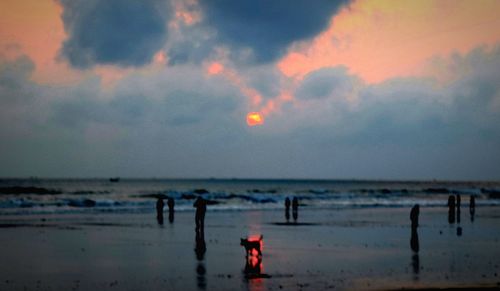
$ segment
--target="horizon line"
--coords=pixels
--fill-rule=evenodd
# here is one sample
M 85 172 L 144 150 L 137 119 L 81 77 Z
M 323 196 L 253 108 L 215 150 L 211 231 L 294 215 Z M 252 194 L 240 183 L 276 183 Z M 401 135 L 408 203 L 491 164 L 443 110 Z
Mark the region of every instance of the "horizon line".
M 435 178 L 429 179 L 423 179 L 415 178 L 407 179 L 375 178 L 303 178 L 305 177 L 297 178 L 275 178 L 267 177 L 269 178 L 227 177 L 123 177 L 119 176 L 93 177 L 52 177 L 31 176 L 27 177 L 0 177 L 0 180 L 82 180 L 108 180 L 112 178 L 118 178 L 121 180 L 166 180 L 189 181 L 239 181 L 305 181 L 328 182 L 371 182 L 380 183 L 389 182 L 398 183 L 396 182 L 405 183 L 423 183 L 427 182 L 450 183 L 456 182 L 467 183 L 500 183 L 500 179 L 496 180 L 486 179 L 439 179 Z

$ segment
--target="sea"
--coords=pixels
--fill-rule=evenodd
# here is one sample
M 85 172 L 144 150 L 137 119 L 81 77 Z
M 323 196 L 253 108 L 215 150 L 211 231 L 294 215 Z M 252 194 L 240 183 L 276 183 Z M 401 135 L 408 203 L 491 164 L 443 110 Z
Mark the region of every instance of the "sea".
M 283 209 L 285 198 L 298 197 L 300 207 L 317 208 L 349 208 L 410 207 L 418 203 L 421 207 L 446 207 L 449 195 L 461 195 L 462 205 L 468 206 L 470 196 L 475 196 L 477 205 L 500 206 L 500 182 L 446 181 L 389 181 L 343 180 L 257 179 L 129 179 L 123 178 L 89 179 L 54 179 L 27 178 L 23 179 L 0 179 L 0 215 L 22 215 L 92 213 L 145 213 L 154 212 L 157 199 L 174 198 L 176 211 L 194 211 L 193 203 L 197 196 L 213 201 L 207 211 L 240 211 L 270 209 Z

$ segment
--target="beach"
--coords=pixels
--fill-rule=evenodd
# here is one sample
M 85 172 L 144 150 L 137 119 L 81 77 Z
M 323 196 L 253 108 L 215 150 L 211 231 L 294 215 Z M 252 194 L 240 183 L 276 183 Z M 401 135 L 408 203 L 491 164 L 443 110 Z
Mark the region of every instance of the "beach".
M 410 247 L 410 208 L 362 208 L 328 209 L 300 207 L 296 225 L 291 218 L 287 224 L 283 209 L 231 211 L 214 211 L 209 208 L 206 215 L 204 237 L 207 251 L 197 257 L 194 223 L 194 211 L 176 211 L 173 224 L 166 219 L 160 226 L 154 213 L 133 213 L 0 215 L 0 240 L 2 244 L 0 255 L 0 290 L 101 290 L 105 289 L 128 290 L 301 290 L 374 290 L 428 288 L 500 287 L 499 267 L 500 263 L 500 228 L 498 207 L 491 206 L 477 207 L 473 222 L 466 206 L 462 205 L 460 224 L 448 222 L 448 207 L 421 207 L 418 231 L 419 253 L 414 252 Z M 247 266 L 244 249 L 240 244 L 240 238 L 263 235 L 262 260 L 255 266 Z M 459 225 L 462 230 L 461 235 L 456 234 Z

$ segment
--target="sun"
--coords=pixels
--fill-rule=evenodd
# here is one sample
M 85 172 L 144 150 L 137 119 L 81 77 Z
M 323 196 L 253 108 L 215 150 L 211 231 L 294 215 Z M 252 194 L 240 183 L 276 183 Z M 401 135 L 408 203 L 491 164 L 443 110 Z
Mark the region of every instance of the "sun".
M 246 119 L 248 126 L 254 126 L 261 125 L 264 123 L 264 119 L 262 115 L 258 112 L 250 112 L 249 114 L 248 112 Z

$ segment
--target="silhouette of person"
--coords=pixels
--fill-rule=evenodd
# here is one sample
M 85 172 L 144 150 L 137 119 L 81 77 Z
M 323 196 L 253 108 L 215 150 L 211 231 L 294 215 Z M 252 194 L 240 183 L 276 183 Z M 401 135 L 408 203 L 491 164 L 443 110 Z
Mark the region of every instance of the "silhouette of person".
M 414 275 L 415 275 L 414 279 L 417 280 L 420 267 L 419 260 L 419 241 L 417 229 L 419 225 L 419 206 L 420 205 L 416 204 L 412 207 L 410 214 L 411 226 L 411 231 L 410 246 L 412 250 L 414 253 L 412 256 L 412 261 L 411 263 Z
M 294 197 L 292 201 L 292 213 L 294 221 L 295 222 L 297 221 L 298 217 L 298 201 L 297 197 Z
M 157 220 L 159 225 L 163 225 L 164 218 L 163 217 L 163 213 L 164 203 L 163 198 L 159 197 L 157 200 L 156 205 L 157 216 Z
M 169 210 L 169 222 L 172 223 L 174 222 L 174 209 L 175 203 L 173 198 L 169 197 L 167 201 L 167 205 Z
M 417 230 L 418 226 L 419 212 L 419 205 L 417 204 L 412 207 L 410 214 L 411 226 L 411 236 L 410 243 L 411 249 L 416 253 L 420 252 L 419 251 L 419 243 Z
M 287 221 L 288 222 L 289 222 L 290 216 L 290 205 L 291 203 L 289 198 L 287 197 L 286 196 L 285 203 L 285 217 Z
M 196 227 L 196 231 L 199 232 L 204 232 L 204 222 L 206 210 L 207 200 L 203 199 L 200 195 L 196 200 L 193 205 L 196 209 L 195 219 Z
M 413 252 L 417 253 L 419 252 L 419 240 L 418 235 L 417 228 L 412 228 L 411 234 L 410 245 Z
M 448 220 L 450 224 L 454 223 L 455 221 L 455 196 L 451 195 L 450 195 L 448 199 L 448 205 L 449 209 L 448 214 Z
M 470 203 L 469 205 L 470 217 L 472 223 L 474 221 L 475 209 L 475 197 L 476 196 L 472 195 L 470 197 Z
M 461 198 L 460 194 L 457 194 L 456 197 L 456 206 L 457 210 L 456 208 L 457 218 L 457 223 L 460 223 L 460 214 L 461 214 L 460 212 L 461 208 L 460 210 L 461 204 Z
M 419 205 L 417 204 L 412 207 L 410 214 L 411 225 L 412 229 L 418 227 L 419 211 Z

